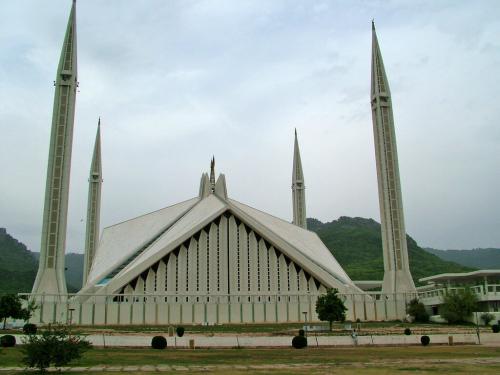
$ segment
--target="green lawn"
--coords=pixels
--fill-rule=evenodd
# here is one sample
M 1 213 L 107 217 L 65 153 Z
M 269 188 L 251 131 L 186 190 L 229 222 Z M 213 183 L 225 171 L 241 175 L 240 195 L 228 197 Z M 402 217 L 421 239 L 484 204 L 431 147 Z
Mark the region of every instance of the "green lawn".
M 431 360 L 455 360 L 496 358 L 500 357 L 500 347 L 462 346 L 451 347 L 447 346 L 432 346 L 426 347 L 412 346 L 410 347 L 368 347 L 346 348 L 311 348 L 300 350 L 286 348 L 272 349 L 208 349 L 186 350 L 175 349 L 159 350 L 139 348 L 121 348 L 93 349 L 84 354 L 82 359 L 74 362 L 71 366 L 86 366 L 105 365 L 110 366 L 157 365 L 162 364 L 182 366 L 230 365 L 271 365 L 275 364 L 320 365 L 360 365 L 372 367 L 388 362 L 401 362 L 401 367 L 414 367 L 416 362 L 423 364 Z M 21 366 L 22 352 L 17 348 L 3 348 L 0 354 L 0 367 Z

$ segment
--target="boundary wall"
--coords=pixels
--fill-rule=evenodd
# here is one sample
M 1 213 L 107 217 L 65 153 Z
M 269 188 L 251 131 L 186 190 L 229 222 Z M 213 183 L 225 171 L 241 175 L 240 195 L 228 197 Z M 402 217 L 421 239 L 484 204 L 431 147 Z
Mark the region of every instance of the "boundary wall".
M 202 324 L 206 325 L 225 324 L 307 322 L 319 322 L 314 306 L 320 294 L 242 295 L 153 295 L 149 294 L 119 295 L 77 295 L 19 294 L 26 301 L 35 300 L 37 307 L 30 321 L 37 324 L 59 323 L 94 326 L 105 325 L 158 325 L 181 324 Z M 406 315 L 406 305 L 415 296 L 411 293 L 387 294 L 374 293 L 370 294 L 354 294 L 340 295 L 347 309 L 346 320 L 377 321 L 404 319 Z

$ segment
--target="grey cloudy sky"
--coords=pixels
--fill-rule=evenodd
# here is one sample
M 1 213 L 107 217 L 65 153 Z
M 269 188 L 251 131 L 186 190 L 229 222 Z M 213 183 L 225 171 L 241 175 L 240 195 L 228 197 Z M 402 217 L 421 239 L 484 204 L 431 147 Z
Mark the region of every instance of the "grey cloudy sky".
M 88 173 L 98 117 L 102 118 L 104 180 L 101 223 L 103 227 L 196 196 L 201 173 L 208 170 L 210 157 L 215 154 L 217 171 L 226 174 L 229 196 L 290 221 L 293 127 L 297 127 L 307 188 L 307 215 L 328 222 L 342 215 L 379 218 L 377 187 L 369 95 L 370 83 L 371 19 L 375 17 L 379 39 L 392 92 L 407 231 L 421 245 L 445 248 L 500 247 L 500 30 L 500 1 L 231 1 L 172 1 L 80 0 L 77 9 L 79 82 L 75 125 L 67 244 L 70 251 L 83 252 Z M 69 0 L 5 0 L 0 2 L 0 117 L 1 136 L 0 224 L 34 251 L 39 250 L 55 73 L 70 6 Z

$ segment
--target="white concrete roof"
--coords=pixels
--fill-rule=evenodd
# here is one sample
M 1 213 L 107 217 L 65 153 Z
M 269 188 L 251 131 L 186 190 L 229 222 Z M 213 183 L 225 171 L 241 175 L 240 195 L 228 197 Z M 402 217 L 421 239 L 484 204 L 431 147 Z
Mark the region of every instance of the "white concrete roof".
M 464 280 L 464 279 L 481 277 L 490 276 L 496 276 L 500 277 L 500 269 L 492 270 L 479 270 L 470 272 L 462 273 L 449 273 L 439 274 L 419 279 L 420 282 L 431 282 L 451 280 Z
M 194 206 L 138 257 L 127 266 L 118 276 L 124 276 L 136 267 L 135 266 L 147 261 L 149 263 L 154 263 L 164 257 L 168 252 L 173 250 L 187 238 L 193 235 L 206 225 L 223 213 L 227 207 L 221 200 L 211 193 L 210 195 L 200 201 Z
M 117 272 L 104 288 L 107 293 L 113 293 L 164 257 L 227 210 L 229 210 L 285 254 L 312 274 L 326 285 L 350 290 L 354 292 L 361 292 L 354 284 L 328 249 L 315 233 L 301 228 L 288 222 L 231 199 L 226 200 L 214 194 L 210 194 L 202 199 L 195 198 L 131 220 L 106 228 L 103 233 L 85 290 L 89 290 L 112 272 Z M 120 270 L 125 261 L 129 262 Z
M 261 211 L 231 199 L 228 199 L 231 205 L 235 206 L 264 225 L 283 240 L 291 245 L 318 266 L 324 268 L 333 275 L 345 283 L 352 284 L 351 280 L 329 250 L 323 243 L 316 233 L 309 231 L 283 220 Z
M 115 268 L 119 266 L 133 254 L 175 222 L 187 211 L 195 205 L 200 199 L 194 198 L 135 218 L 106 228 L 103 230 L 88 279 L 88 284 L 94 284 L 104 277 Z

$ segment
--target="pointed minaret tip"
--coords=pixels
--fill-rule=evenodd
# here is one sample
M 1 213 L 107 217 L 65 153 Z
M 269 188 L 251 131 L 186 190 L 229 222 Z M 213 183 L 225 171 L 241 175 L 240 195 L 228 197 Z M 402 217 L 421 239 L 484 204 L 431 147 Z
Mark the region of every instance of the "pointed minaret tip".
M 211 161 L 210 172 L 210 182 L 211 192 L 214 192 L 215 190 L 215 157 L 213 156 Z
M 375 26 L 374 19 L 373 17 L 371 21 L 372 25 L 372 30 L 375 31 Z
M 305 193 L 304 177 L 303 174 L 298 141 L 297 132 L 295 128 L 295 136 L 293 160 L 292 185 L 293 216 L 293 224 L 294 224 L 307 230 L 306 214 Z

